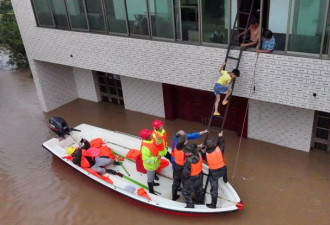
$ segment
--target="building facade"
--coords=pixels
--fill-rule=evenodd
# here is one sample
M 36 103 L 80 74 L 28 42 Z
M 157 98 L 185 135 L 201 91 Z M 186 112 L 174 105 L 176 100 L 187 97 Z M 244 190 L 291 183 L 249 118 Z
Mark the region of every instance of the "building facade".
M 219 66 L 224 61 L 232 25 L 237 11 L 238 0 L 33 0 L 12 0 L 15 13 L 27 53 L 34 78 L 42 110 L 49 111 L 78 98 L 97 102 L 102 100 L 122 104 L 128 109 L 167 118 L 184 117 L 169 110 L 181 96 L 188 96 L 191 100 L 187 106 L 187 115 L 191 111 L 196 111 L 191 104 L 203 107 L 206 101 L 212 108 L 213 100 L 203 101 L 203 96 L 212 96 L 213 86 L 219 75 Z M 256 139 L 308 152 L 311 148 L 329 150 L 330 142 L 330 70 L 328 28 L 330 21 L 328 17 L 329 0 L 260 0 L 255 7 L 255 13 L 264 29 L 271 29 L 276 39 L 276 50 L 271 54 L 258 54 L 252 49 L 244 51 L 240 65 L 241 77 L 237 80 L 233 96 L 248 101 L 247 136 Z M 177 90 L 179 86 L 186 92 L 170 97 L 170 90 Z M 203 111 L 190 120 L 205 122 Z M 242 115 L 229 120 L 235 123 L 242 123 Z M 234 68 L 234 64 L 229 61 L 227 70 Z M 233 56 L 238 55 L 239 50 L 233 50 Z M 240 18 L 239 23 L 244 24 L 244 18 Z

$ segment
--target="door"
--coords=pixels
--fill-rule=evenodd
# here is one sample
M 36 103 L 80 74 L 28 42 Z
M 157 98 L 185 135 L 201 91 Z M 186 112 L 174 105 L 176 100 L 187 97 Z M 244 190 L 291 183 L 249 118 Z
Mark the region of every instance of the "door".
M 210 115 L 212 111 L 215 98 L 214 93 L 212 92 L 182 87 L 168 84 L 163 84 L 164 105 L 165 109 L 165 119 L 174 119 L 179 118 L 191 121 L 202 123 L 207 126 Z M 239 97 L 233 96 L 229 108 L 228 114 L 226 119 L 225 128 L 226 129 L 237 131 L 237 135 L 241 135 L 248 99 Z M 211 125 L 217 127 L 221 126 L 221 121 L 214 119 Z M 246 137 L 247 135 L 247 118 L 246 118 L 244 127 L 243 136 Z M 224 116 L 225 107 L 220 109 L 220 113 Z M 224 96 L 220 97 L 223 99 Z

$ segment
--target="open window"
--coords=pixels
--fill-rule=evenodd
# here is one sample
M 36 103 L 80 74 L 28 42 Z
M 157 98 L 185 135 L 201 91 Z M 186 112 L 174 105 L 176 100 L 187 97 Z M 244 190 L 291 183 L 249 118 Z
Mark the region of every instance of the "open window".
M 289 6 L 290 1 L 286 0 L 279 0 L 275 1 L 265 0 L 255 0 L 253 8 L 251 17 L 254 17 L 258 19 L 261 26 L 261 32 L 260 41 L 262 41 L 262 36 L 264 32 L 268 29 L 272 31 L 276 42 L 275 49 L 276 50 L 284 51 L 285 49 L 288 18 Z M 241 8 L 241 11 L 245 12 L 249 12 L 253 0 L 243 0 Z M 240 15 L 238 19 L 238 25 L 241 27 L 245 27 L 247 22 L 248 15 Z M 239 6 L 242 0 L 237 0 L 237 5 Z

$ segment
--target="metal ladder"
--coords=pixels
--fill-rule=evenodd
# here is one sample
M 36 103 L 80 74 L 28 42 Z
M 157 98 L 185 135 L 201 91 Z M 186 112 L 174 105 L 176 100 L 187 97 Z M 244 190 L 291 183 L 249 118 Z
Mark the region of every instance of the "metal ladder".
M 236 61 L 236 67 L 234 68 L 238 69 L 243 51 L 244 51 L 244 48 L 240 48 L 239 54 L 238 57 L 234 57 L 230 55 L 232 49 L 238 44 L 235 40 L 235 36 L 236 32 L 241 33 L 239 32 L 245 31 L 245 35 L 244 33 L 242 40 L 243 44 L 246 39 L 246 34 L 248 30 L 249 26 L 249 24 L 255 1 L 255 0 L 251 1 L 250 11 L 249 12 L 245 12 L 241 11 L 242 5 L 243 0 L 241 0 L 240 6 L 235 18 L 234 24 L 233 28 L 231 32 L 231 36 L 229 44 L 227 50 L 225 61 L 226 64 L 229 58 Z M 222 130 L 223 130 L 229 107 L 232 95 L 232 94 L 228 97 L 228 102 L 225 107 L 226 107 L 225 112 L 223 116 L 213 116 L 213 113 L 215 109 L 214 103 L 213 106 L 212 111 L 209 118 L 208 123 L 207 129 L 211 132 L 218 132 Z M 244 15 L 248 16 L 245 27 L 238 27 L 238 19 L 240 15 Z M 213 121 L 214 119 L 221 120 L 221 125 L 219 130 L 217 129 L 210 129 Z M 232 90 L 234 90 L 235 83 L 235 79 L 232 84 Z M 208 137 L 208 135 L 206 135 L 205 142 Z M 221 101 L 219 105 L 223 105 L 221 103 Z M 226 66 L 225 64 L 224 68 L 224 70 Z
M 235 43 L 235 36 L 236 32 L 240 33 L 240 31 L 245 31 L 245 35 L 244 33 L 242 41 L 243 44 L 246 39 L 246 34 L 248 30 L 249 24 L 255 1 L 255 0 L 251 1 L 250 11 L 249 12 L 245 12 L 241 11 L 242 5 L 243 0 L 241 0 L 239 8 L 235 18 L 233 29 L 232 28 L 230 40 L 227 50 L 225 61 L 226 64 L 229 58 L 236 61 L 236 67 L 234 68 L 238 69 L 239 67 L 240 62 L 243 50 L 245 49 L 241 48 L 240 47 L 239 55 L 237 58 L 230 55 L 231 50 L 236 46 L 237 46 L 237 43 Z M 210 132 L 215 132 L 217 133 L 223 130 L 229 107 L 231 99 L 233 92 L 230 96 L 229 96 L 225 111 L 224 116 L 214 116 L 213 114 L 215 109 L 214 102 L 213 105 L 211 115 L 210 115 L 207 128 Z M 244 28 L 240 27 L 238 27 L 238 19 L 240 15 L 247 15 L 248 17 L 247 22 L 246 20 L 246 25 Z M 219 130 L 217 129 L 211 129 L 211 127 L 213 119 L 221 120 L 221 125 Z M 205 194 L 207 190 L 208 185 L 210 176 L 208 174 L 204 189 L 204 197 L 205 199 Z M 208 140 L 209 133 L 207 133 L 207 134 L 204 141 L 204 146 L 206 143 L 207 138 Z M 232 84 L 232 90 L 234 90 L 235 83 L 235 79 Z M 219 105 L 223 105 L 221 103 L 221 101 Z M 226 66 L 225 64 L 224 68 L 224 70 Z

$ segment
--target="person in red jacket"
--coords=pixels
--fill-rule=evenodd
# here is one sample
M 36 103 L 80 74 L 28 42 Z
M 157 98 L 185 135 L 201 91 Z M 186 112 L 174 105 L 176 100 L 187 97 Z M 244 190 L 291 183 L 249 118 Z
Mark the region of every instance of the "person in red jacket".
M 112 164 L 116 165 L 120 165 L 120 163 L 115 161 L 107 156 L 102 156 L 102 155 L 94 157 L 87 151 L 90 147 L 90 143 L 85 139 L 82 139 L 79 144 L 79 148 L 77 149 L 73 152 L 66 152 L 73 157 L 73 158 L 72 162 L 77 165 L 83 168 L 90 168 L 102 175 L 102 174 L 106 173 L 106 169 L 103 167 L 105 167 Z

